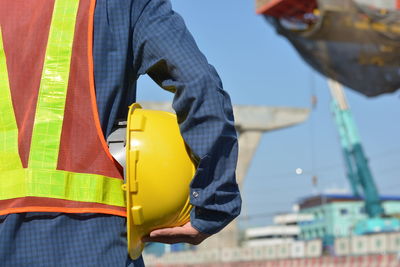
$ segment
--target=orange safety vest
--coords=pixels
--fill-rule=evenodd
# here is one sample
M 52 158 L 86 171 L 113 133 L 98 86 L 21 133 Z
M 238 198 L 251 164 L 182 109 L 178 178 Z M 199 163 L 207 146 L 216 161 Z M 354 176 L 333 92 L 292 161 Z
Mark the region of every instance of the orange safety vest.
M 100 126 L 95 95 L 92 48 L 93 48 L 93 27 L 95 0 L 38 0 L 32 1 L 10 0 L 1 0 L 0 7 L 0 215 L 12 213 L 30 212 L 100 213 L 126 216 L 122 170 L 110 154 Z

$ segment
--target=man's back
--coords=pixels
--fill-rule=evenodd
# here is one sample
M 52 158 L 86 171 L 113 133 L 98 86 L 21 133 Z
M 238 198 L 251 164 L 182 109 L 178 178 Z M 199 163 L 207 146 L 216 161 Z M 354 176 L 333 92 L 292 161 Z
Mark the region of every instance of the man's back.
M 147 73 L 162 87 L 175 93 L 174 107 L 181 123 L 181 132 L 189 146 L 200 159 L 199 170 L 192 186 L 191 202 L 196 207 L 191 217 L 194 227 L 203 232 L 212 234 L 218 231 L 236 216 L 240 210 L 240 198 L 235 180 L 234 173 L 237 155 L 237 144 L 230 101 L 228 96 L 223 91 L 217 74 L 198 49 L 179 15 L 173 12 L 168 1 L 158 0 L 135 0 L 117 1 L 97 0 L 94 16 L 93 50 L 94 66 L 94 78 L 99 118 L 104 135 L 108 136 L 116 119 L 125 117 L 127 105 L 135 101 L 136 81 L 140 75 Z M 127 257 L 125 219 L 119 216 L 96 214 L 32 213 L 25 213 L 4 215 L 0 217 L 0 266 L 113 266 L 142 266 L 141 258 L 134 263 Z M 1 2 L 0 14 L 6 14 L 8 7 Z M 38 4 L 53 4 L 53 0 L 41 0 Z M 25 83 L 25 78 L 17 77 L 21 83 Z M 5 16 L 0 16 L 1 26 Z M 81 119 L 85 119 L 85 113 Z

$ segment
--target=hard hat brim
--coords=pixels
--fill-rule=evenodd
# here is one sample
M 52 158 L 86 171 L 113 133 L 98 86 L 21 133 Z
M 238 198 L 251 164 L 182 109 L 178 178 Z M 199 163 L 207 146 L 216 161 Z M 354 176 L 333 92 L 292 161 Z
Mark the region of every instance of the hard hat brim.
M 138 228 L 134 227 L 130 230 L 129 242 L 130 242 L 129 250 L 128 252 L 130 257 L 135 260 L 135 259 L 139 258 L 145 246 L 145 244 L 141 239 L 142 237 L 139 231 L 135 230 Z

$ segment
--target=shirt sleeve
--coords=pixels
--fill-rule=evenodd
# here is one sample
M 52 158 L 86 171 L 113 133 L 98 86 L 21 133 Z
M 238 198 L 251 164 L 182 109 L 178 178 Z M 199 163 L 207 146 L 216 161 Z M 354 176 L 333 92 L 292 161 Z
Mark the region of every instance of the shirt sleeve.
M 181 16 L 174 12 L 169 1 L 163 0 L 147 0 L 140 14 L 132 20 L 133 28 L 132 46 L 134 57 L 134 67 L 138 72 L 138 76 L 146 73 L 158 84 L 163 88 L 174 93 L 173 107 L 177 115 L 182 136 L 199 162 L 196 174 L 191 184 L 190 195 L 190 200 L 194 208 L 191 213 L 191 225 L 201 232 L 211 234 L 218 232 L 240 213 L 241 205 L 241 199 L 235 175 L 238 150 L 237 135 L 234 126 L 234 119 L 229 95 L 222 88 L 222 84 L 218 75 L 213 67 L 209 65 L 206 58 L 199 50 L 193 38 L 187 29 Z

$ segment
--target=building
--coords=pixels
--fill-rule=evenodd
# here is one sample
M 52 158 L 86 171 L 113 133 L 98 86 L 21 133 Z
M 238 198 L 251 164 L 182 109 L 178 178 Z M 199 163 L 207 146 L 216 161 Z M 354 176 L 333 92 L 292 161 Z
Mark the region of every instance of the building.
M 367 218 L 365 211 L 363 199 L 348 195 L 327 194 L 304 198 L 299 204 L 300 210 L 299 212 L 303 214 L 312 214 L 314 218 L 312 221 L 304 221 L 299 223 L 301 231 L 298 239 L 305 240 L 322 239 L 325 246 L 329 246 L 333 245 L 334 239 L 342 237 L 348 237 L 352 235 L 355 226 L 359 221 Z M 386 215 L 396 217 L 400 212 L 400 197 L 381 197 L 383 207 Z
M 309 214 L 291 213 L 281 214 L 274 217 L 274 225 L 266 226 L 264 227 L 250 228 L 245 231 L 245 240 L 243 243 L 244 246 L 253 246 L 276 245 L 283 244 L 292 243 L 298 239 L 301 233 L 301 230 L 299 224 L 302 223 L 310 222 L 314 220 L 314 216 Z

